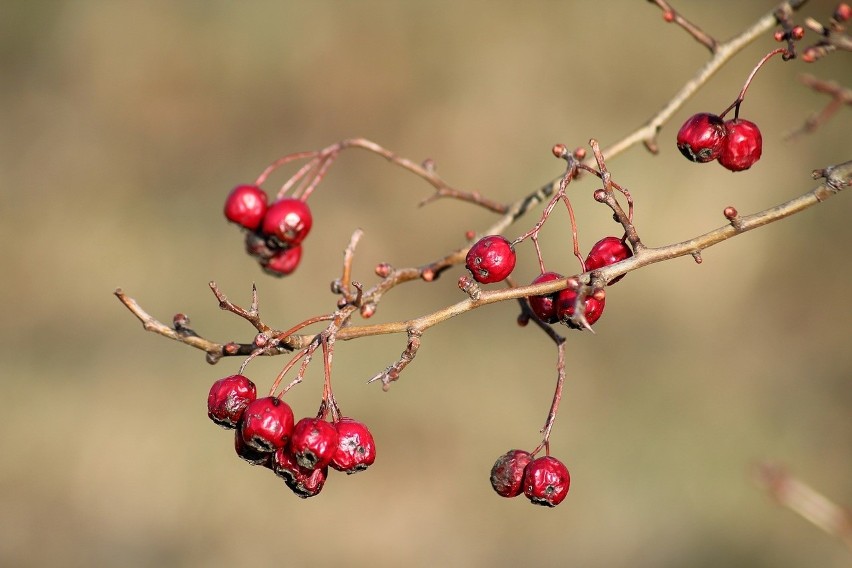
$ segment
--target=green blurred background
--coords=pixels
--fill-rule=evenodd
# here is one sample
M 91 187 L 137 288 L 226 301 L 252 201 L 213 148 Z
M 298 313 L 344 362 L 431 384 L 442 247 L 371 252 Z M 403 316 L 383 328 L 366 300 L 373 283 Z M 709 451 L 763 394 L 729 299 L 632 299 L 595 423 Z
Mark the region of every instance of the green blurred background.
M 311 201 L 316 219 L 299 272 L 284 281 L 266 277 L 242 251 L 241 236 L 220 214 L 231 186 L 252 180 L 273 158 L 362 135 L 416 161 L 431 157 L 450 184 L 511 202 L 562 172 L 549 150 L 556 141 L 575 148 L 595 136 L 605 147 L 644 122 L 707 60 L 707 52 L 646 2 L 138 2 L 81 0 L 76 2 L 3 2 L 0 8 L 0 231 L 3 241 L 2 387 L 6 427 L 0 429 L 0 563 L 4 566 L 515 566 L 752 567 L 849 566 L 850 554 L 841 544 L 772 501 L 749 477 L 755 461 L 778 461 L 840 503 L 852 504 L 852 382 L 849 195 L 706 251 L 701 267 L 685 258 L 632 273 L 608 294 L 607 311 L 593 334 L 570 333 L 566 395 L 552 438 L 552 452 L 570 467 L 574 481 L 568 499 L 553 511 L 494 496 L 487 479 L 494 458 L 512 447 L 535 447 L 555 381 L 555 350 L 539 332 L 515 326 L 516 305 L 491 305 L 428 331 L 415 361 L 387 394 L 364 381 L 393 361 L 404 347 L 403 336 L 372 338 L 337 345 L 334 374 L 337 396 L 345 412 L 370 423 L 378 442 L 378 462 L 369 472 L 350 477 L 332 474 L 321 496 L 299 501 L 274 475 L 236 459 L 229 435 L 205 417 L 205 398 L 211 381 L 237 370 L 237 359 L 208 367 L 201 352 L 147 333 L 111 293 L 120 286 L 163 322 L 185 311 L 201 334 L 217 340 L 250 340 L 250 326 L 218 309 L 206 283 L 214 279 L 237 303 L 248 303 L 251 283 L 257 280 L 263 317 L 279 328 L 334 308 L 327 284 L 339 274 L 342 250 L 356 226 L 365 229 L 353 276 L 369 285 L 374 264 L 420 265 L 463 243 L 464 230 L 486 228 L 494 216 L 465 204 L 445 200 L 417 210 L 430 186 L 362 151 L 345 152 Z M 616 179 L 635 195 L 637 228 L 650 247 L 678 241 L 722 225 L 725 205 L 751 213 L 811 189 L 810 170 L 852 158 L 849 109 L 811 136 L 787 143 L 782 138 L 828 101 L 794 79 L 802 71 L 850 85 L 852 59 L 842 54 L 815 64 L 770 62 L 753 83 L 741 115 L 761 124 L 765 157 L 747 174 L 687 163 L 673 147 L 678 124 L 695 111 L 722 111 L 736 95 L 755 62 L 775 45 L 770 34 L 745 50 L 662 129 L 658 157 L 637 146 L 608 164 Z M 413 317 L 459 300 L 456 269 L 432 284 L 411 283 L 388 294 L 373 321 Z M 682 3 L 687 16 L 721 38 L 732 36 L 774 5 L 763 1 Z M 587 179 L 573 189 L 582 249 L 618 228 L 590 195 L 596 184 Z M 567 218 L 559 209 L 541 235 L 549 269 L 574 272 Z M 314 413 L 321 394 L 319 363 L 289 398 L 299 416 Z M 265 391 L 285 360 L 277 358 L 253 362 L 248 373 Z M 537 275 L 531 246 L 522 245 L 517 274 L 523 282 Z M 805 12 L 825 21 L 834 2 L 812 1 Z M 506 232 L 512 239 L 532 225 L 534 214 Z M 282 172 L 269 181 L 271 191 L 287 177 Z

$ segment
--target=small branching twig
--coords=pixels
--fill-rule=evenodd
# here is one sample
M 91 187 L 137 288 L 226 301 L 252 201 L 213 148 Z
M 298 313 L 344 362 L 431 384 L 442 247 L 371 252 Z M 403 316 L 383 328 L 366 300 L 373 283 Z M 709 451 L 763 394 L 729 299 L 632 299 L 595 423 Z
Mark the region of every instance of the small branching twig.
M 799 77 L 801 82 L 818 93 L 827 94 L 831 96 L 831 100 L 821 111 L 810 116 L 800 128 L 787 135 L 787 139 L 791 139 L 806 133 L 810 133 L 816 130 L 820 126 L 830 120 L 833 115 L 844 105 L 848 105 L 852 106 L 852 89 L 846 88 L 833 81 L 824 81 L 808 74 L 804 74 Z
M 718 43 L 713 37 L 706 33 L 697 26 L 685 18 L 678 12 L 665 0 L 647 0 L 659 6 L 663 13 L 663 17 L 666 22 L 674 23 L 680 26 L 692 36 L 697 41 L 704 46 L 713 54 L 717 53 L 718 47 Z
M 791 474 L 785 468 L 772 464 L 758 464 L 755 473 L 755 479 L 778 503 L 796 513 L 826 533 L 839 539 L 852 551 L 852 511 L 835 503 Z

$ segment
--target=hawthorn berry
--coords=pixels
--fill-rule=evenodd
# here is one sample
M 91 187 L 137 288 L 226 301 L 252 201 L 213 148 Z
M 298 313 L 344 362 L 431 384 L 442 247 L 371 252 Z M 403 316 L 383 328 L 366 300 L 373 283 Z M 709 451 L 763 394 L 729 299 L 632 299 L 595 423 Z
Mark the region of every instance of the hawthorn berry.
M 762 138 L 759 128 L 753 122 L 739 118 L 725 122 L 726 138 L 718 159 L 720 164 L 728 170 L 735 172 L 748 169 L 758 161 L 762 154 Z
M 267 210 L 267 195 L 262 189 L 255 185 L 239 185 L 232 190 L 226 199 L 224 213 L 228 220 L 250 230 L 254 230 L 259 227 Z
M 527 298 L 531 309 L 539 319 L 546 323 L 555 323 L 559 321 L 556 311 L 556 302 L 559 292 L 551 294 L 538 296 L 531 296 Z M 556 272 L 545 272 L 534 279 L 531 284 L 532 285 L 558 280 L 564 277 Z
M 306 417 L 297 422 L 294 426 L 289 445 L 290 451 L 299 465 L 307 469 L 315 469 L 327 466 L 331 461 L 337 449 L 338 443 L 338 433 L 332 424 L 322 419 Z
M 724 122 L 719 116 L 708 113 L 698 113 L 687 119 L 680 129 L 677 135 L 677 147 L 684 156 L 694 162 L 705 163 L 715 160 L 720 154 L 726 134 Z
M 567 495 L 570 485 L 570 474 L 565 465 L 559 460 L 550 456 L 543 456 L 532 461 L 526 466 L 523 479 L 523 492 L 532 503 L 550 507 L 554 507 L 563 501 Z
M 298 497 L 305 498 L 315 496 L 321 491 L 327 477 L 328 467 L 323 467 L 312 469 L 301 467 L 289 448 L 278 448 L 271 457 L 271 467 L 275 474 L 283 478 L 286 484 Z
M 351 474 L 364 470 L 374 463 L 376 456 L 376 450 L 373 436 L 365 424 L 351 418 L 343 417 L 334 426 L 338 434 L 337 448 L 329 465 L 336 470 Z
M 514 449 L 509 451 L 498 458 L 491 469 L 490 480 L 493 489 L 500 495 L 504 497 L 514 497 L 520 495 L 523 491 L 523 485 L 525 469 L 532 459 L 530 453 L 523 450 Z
M 270 396 L 254 400 L 245 408 L 240 429 L 243 439 L 247 445 L 261 452 L 272 452 L 286 445 L 293 431 L 294 425 L 294 418 L 292 410 L 288 404 L 274 396 Z
M 261 261 L 261 266 L 265 272 L 271 275 L 282 277 L 290 274 L 294 272 L 300 263 L 302 255 L 302 245 L 285 248 L 276 252 L 269 258 Z
M 466 266 L 478 283 L 492 283 L 504 280 L 513 271 L 516 261 L 516 257 L 509 241 L 501 235 L 491 235 L 482 238 L 473 245 L 466 256 Z
M 598 241 L 592 248 L 585 261 L 585 267 L 587 271 L 595 270 L 607 266 L 614 264 L 632 256 L 632 252 L 623 240 L 613 236 L 609 236 Z M 624 275 L 620 275 L 609 282 L 610 285 L 615 283 L 622 279 Z
M 207 405 L 209 418 L 219 425 L 225 428 L 236 428 L 242 417 L 247 406 L 256 399 L 256 388 L 253 382 L 245 376 L 238 374 L 217 380 L 211 387 L 208 397 Z
M 258 451 L 245 443 L 241 433 L 238 429 L 235 433 L 235 450 L 238 456 L 244 460 L 254 465 L 269 465 L 270 453 Z
M 578 295 L 577 291 L 569 288 L 561 291 L 557 297 L 556 312 L 558 319 L 570 327 L 580 329 L 572 320 Z M 605 306 L 605 299 L 598 300 L 595 296 L 590 294 L 585 297 L 584 302 L 584 315 L 586 320 L 589 325 L 593 325 L 601 316 Z
M 295 246 L 301 243 L 312 227 L 312 215 L 307 203 L 299 199 L 293 198 L 283 198 L 272 204 L 267 210 L 262 223 L 262 233 L 278 241 L 283 246 Z

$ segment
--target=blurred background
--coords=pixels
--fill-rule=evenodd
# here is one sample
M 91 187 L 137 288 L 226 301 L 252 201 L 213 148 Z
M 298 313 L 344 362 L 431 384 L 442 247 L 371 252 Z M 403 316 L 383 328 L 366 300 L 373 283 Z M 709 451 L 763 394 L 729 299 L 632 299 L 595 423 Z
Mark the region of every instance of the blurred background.
M 762 460 L 776 461 L 841 504 L 852 505 L 852 402 L 850 195 L 706 250 L 702 266 L 683 258 L 632 273 L 610 291 L 596 334 L 569 333 L 567 388 L 552 439 L 552 454 L 566 462 L 574 478 L 568 499 L 553 510 L 495 496 L 487 480 L 494 458 L 511 448 L 536 446 L 556 379 L 554 347 L 538 330 L 517 327 L 512 302 L 478 310 L 428 331 L 418 357 L 387 394 L 364 381 L 396 359 L 406 343 L 400 335 L 337 343 L 333 380 L 343 411 L 370 424 L 378 443 L 378 461 L 369 472 L 349 477 L 333 473 L 321 495 L 302 502 L 273 474 L 235 457 L 230 434 L 208 421 L 204 404 L 210 384 L 240 366 L 234 358 L 209 367 L 201 352 L 149 333 L 112 295 L 119 286 L 164 323 L 181 310 L 200 334 L 218 341 L 249 341 L 254 334 L 243 320 L 219 310 L 206 284 L 214 279 L 235 303 L 247 304 L 256 280 L 265 321 L 281 329 L 334 308 L 327 284 L 339 275 L 343 249 L 355 227 L 364 228 L 353 277 L 371 285 L 376 262 L 418 266 L 464 243 L 464 231 L 485 229 L 495 217 L 467 204 L 446 200 L 418 209 L 430 186 L 359 149 L 344 153 L 310 201 L 316 219 L 298 272 L 284 280 L 266 277 L 243 251 L 241 233 L 221 216 L 224 198 L 234 185 L 250 181 L 277 156 L 361 135 L 416 161 L 431 157 L 449 184 L 509 203 L 562 173 L 563 164 L 549 153 L 553 143 L 581 146 L 594 136 L 606 147 L 648 120 L 708 58 L 708 52 L 646 2 L 252 2 L 79 2 L 3 2 L 0 23 L 0 233 L 3 239 L 2 388 L 7 426 L 0 431 L 0 563 L 4 566 L 429 566 L 840 567 L 852 559 L 842 544 L 777 504 L 753 482 L 752 467 Z M 638 146 L 608 162 L 609 170 L 635 196 L 637 228 L 648 246 L 670 244 L 722 226 L 725 205 L 750 214 L 812 189 L 811 170 L 852 159 L 848 108 L 813 134 L 788 143 L 783 137 L 828 102 L 795 79 L 803 71 L 850 86 L 852 59 L 843 53 L 811 65 L 772 59 L 754 81 L 740 115 L 761 125 L 764 158 L 746 174 L 687 162 L 674 147 L 679 124 L 696 111 L 720 112 L 733 100 L 758 58 L 777 45 L 768 34 L 741 53 L 661 130 L 658 157 Z M 372 322 L 408 319 L 458 301 L 457 269 L 432 284 L 412 283 L 388 293 Z M 684 14 L 720 39 L 733 36 L 774 5 L 762 2 L 689 3 Z M 591 196 L 596 184 L 588 178 L 572 188 L 583 250 L 618 228 Z M 558 209 L 541 234 L 548 269 L 575 272 L 567 215 Z M 321 365 L 287 396 L 298 417 L 313 414 L 321 396 Z M 246 371 L 264 392 L 286 360 L 267 357 Z M 521 245 L 516 276 L 524 283 L 538 274 L 531 245 Z M 802 14 L 826 21 L 835 3 L 812 0 Z M 506 231 L 514 239 L 537 219 L 537 212 Z M 272 194 L 293 170 L 276 173 L 265 187 Z

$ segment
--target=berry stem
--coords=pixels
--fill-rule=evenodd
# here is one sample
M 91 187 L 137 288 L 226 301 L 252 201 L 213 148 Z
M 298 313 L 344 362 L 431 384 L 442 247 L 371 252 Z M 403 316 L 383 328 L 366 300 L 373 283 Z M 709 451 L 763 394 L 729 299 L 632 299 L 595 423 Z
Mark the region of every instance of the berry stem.
M 554 395 L 544 425 L 540 431 L 543 436 L 542 441 L 537 448 L 532 451 L 530 455 L 534 456 L 543 449 L 545 449 L 545 455 L 549 455 L 549 441 L 552 430 L 558 411 L 562 396 L 566 374 L 565 369 L 565 338 L 560 336 L 556 342 L 557 348 L 557 380 Z
M 789 53 L 786 48 L 777 48 L 766 55 L 759 61 L 746 80 L 738 96 L 731 105 L 724 110 L 719 116 L 720 118 L 724 119 L 725 115 L 733 109 L 735 110 L 734 115 L 735 120 L 738 118 L 739 108 L 745 97 L 748 88 L 759 69 L 773 56 L 779 54 L 785 54 Z
M 271 173 L 278 168 L 290 162 L 303 159 L 312 158 L 319 154 L 315 151 L 306 151 L 304 152 L 296 152 L 279 158 L 270 164 L 257 178 L 255 182 L 255 185 L 259 186 L 263 184 Z

